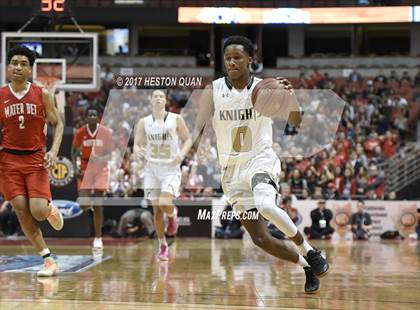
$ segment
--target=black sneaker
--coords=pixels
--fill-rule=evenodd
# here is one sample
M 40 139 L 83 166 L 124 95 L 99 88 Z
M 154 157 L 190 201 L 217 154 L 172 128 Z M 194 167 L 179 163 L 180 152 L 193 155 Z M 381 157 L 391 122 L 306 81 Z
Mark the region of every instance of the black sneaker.
M 326 275 L 330 268 L 328 263 L 322 256 L 320 251 L 316 250 L 310 250 L 305 258 L 310 266 L 314 274 L 318 277 L 322 277 Z
M 319 289 L 319 284 L 320 284 L 319 280 L 315 275 L 312 270 L 311 267 L 304 267 L 303 270 L 304 268 L 306 279 L 304 288 L 305 292 L 306 293 L 311 294 L 316 293 Z

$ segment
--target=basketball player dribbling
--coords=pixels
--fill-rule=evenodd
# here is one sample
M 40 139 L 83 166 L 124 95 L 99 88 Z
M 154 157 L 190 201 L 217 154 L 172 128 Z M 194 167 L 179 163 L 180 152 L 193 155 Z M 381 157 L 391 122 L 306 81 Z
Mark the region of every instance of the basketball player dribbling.
M 168 218 L 168 224 L 166 228 L 166 235 L 171 236 L 176 234 L 178 228 L 177 209 L 173 203 L 173 199 L 179 196 L 179 190 L 181 182 L 181 176 L 180 165 L 191 146 L 191 136 L 183 118 L 180 115 L 166 111 L 165 107 L 167 102 L 166 97 L 166 91 L 158 89 L 152 91 L 150 99 L 152 107 L 152 114 L 139 120 L 136 131 L 134 151 L 138 159 L 145 158 L 146 164 L 144 178 L 145 197 L 151 201 L 154 212 L 154 221 L 156 233 L 159 241 L 159 249 L 157 255 L 158 261 L 167 261 L 169 257 L 169 250 L 165 235 L 164 213 L 166 213 Z M 183 139 L 183 145 L 181 151 L 179 148 L 179 138 Z
M 73 161 L 75 161 L 76 157 L 80 155 L 80 169 L 78 172 L 78 182 L 79 196 L 85 199 L 89 197 L 95 200 L 95 204 L 91 207 L 91 202 L 87 202 L 80 207 L 85 211 L 92 208 L 94 220 L 94 226 L 95 236 L 92 249 L 93 253 L 100 255 L 103 250 L 102 231 L 103 217 L 102 200 L 109 187 L 109 175 L 108 162 L 111 158 L 111 154 L 113 147 L 112 133 L 109 129 L 99 123 L 98 112 L 95 108 L 87 108 L 87 124 L 78 129 L 74 136 L 72 146 Z
M 280 172 L 280 161 L 272 148 L 272 122 L 270 118 L 262 116 L 254 110 L 251 101 L 251 95 L 255 86 L 261 79 L 252 76 L 249 69 L 254 51 L 254 45 L 248 38 L 241 36 L 232 36 L 226 39 L 223 47 L 224 65 L 228 76 L 217 79 L 205 88 L 200 100 L 200 109 L 193 135 L 194 139 L 198 139 L 207 121 L 211 119 L 216 136 L 219 160 L 222 170 L 221 182 L 225 194 L 236 212 L 241 213 L 241 221 L 256 245 L 268 253 L 276 257 L 299 265 L 303 267 L 306 277 L 304 289 L 306 293 L 314 293 L 319 290 L 319 277 L 325 275 L 329 269 L 327 261 L 321 256 L 320 251 L 314 249 L 303 237 L 285 211 L 276 206 L 277 188 Z M 296 244 L 299 252 L 271 236 L 264 221 L 264 217 L 270 221 Z M 301 123 L 300 113 L 292 113 L 288 120 L 295 128 Z M 257 220 L 249 219 L 246 212 L 259 211 Z M 292 91 L 290 82 L 282 78 L 278 78 L 287 90 Z M 288 109 L 298 111 L 298 107 L 292 107 Z
M 59 150 L 63 134 L 63 123 L 55 106 L 53 97 L 47 89 L 34 85 L 28 81 L 35 58 L 34 53 L 26 47 L 20 46 L 15 46 L 8 51 L 7 58 L 8 65 L 7 69 L 11 82 L 0 89 L 0 124 L 2 132 L 1 150 L 0 152 L 1 188 L 6 200 L 10 201 L 15 211 L 24 234 L 44 259 L 44 267 L 36 275 L 41 276 L 52 276 L 58 273 L 58 266 L 46 244 L 39 226 L 40 221 L 47 220 L 55 230 L 61 230 L 63 226 L 63 218 L 60 212 L 51 202 L 51 195 L 48 171 L 54 164 Z M 44 130 L 46 119 L 54 128 L 54 133 L 51 149 L 45 153 L 46 141 Z

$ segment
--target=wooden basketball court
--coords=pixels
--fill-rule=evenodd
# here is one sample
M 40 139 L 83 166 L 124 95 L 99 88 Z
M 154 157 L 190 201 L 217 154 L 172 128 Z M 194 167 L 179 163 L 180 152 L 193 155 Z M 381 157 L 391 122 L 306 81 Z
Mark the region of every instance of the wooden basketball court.
M 259 309 L 263 308 L 282 309 L 420 309 L 420 243 L 407 241 L 385 242 L 378 241 L 362 242 L 319 242 L 315 245 L 325 250 L 333 269 L 327 277 L 321 279 L 322 287 L 319 293 L 312 295 L 303 294 L 304 274 L 300 267 L 280 261 L 265 254 L 246 239 L 239 240 L 180 239 L 171 245 L 169 263 L 159 263 L 154 260 L 155 241 L 146 240 L 131 244 L 109 245 L 105 242 L 105 254 L 113 257 L 83 272 L 62 274 L 57 277 L 39 280 L 32 273 L 0 273 L 0 309 L 7 309 L 236 309 Z M 56 255 L 90 255 L 91 251 L 87 241 L 81 246 L 63 239 L 60 246 L 51 246 Z M 34 255 L 31 247 L 24 245 L 1 245 L 0 255 Z

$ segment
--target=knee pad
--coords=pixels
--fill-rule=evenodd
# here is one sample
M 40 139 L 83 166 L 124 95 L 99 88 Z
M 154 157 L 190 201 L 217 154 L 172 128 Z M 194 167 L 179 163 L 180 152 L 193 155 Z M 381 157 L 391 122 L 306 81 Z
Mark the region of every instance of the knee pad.
M 272 185 L 265 183 L 260 183 L 255 186 L 253 190 L 254 198 L 254 202 L 256 207 L 261 214 L 265 217 L 267 217 L 263 215 L 266 214 L 273 208 L 277 208 L 276 203 L 277 191 Z
M 254 201 L 258 210 L 262 216 L 268 220 L 272 223 L 284 233 L 289 237 L 296 235 L 297 231 L 296 227 L 286 212 L 282 209 L 277 206 L 276 201 L 277 193 L 276 189 L 272 186 L 268 184 L 264 183 L 260 183 L 254 187 Z

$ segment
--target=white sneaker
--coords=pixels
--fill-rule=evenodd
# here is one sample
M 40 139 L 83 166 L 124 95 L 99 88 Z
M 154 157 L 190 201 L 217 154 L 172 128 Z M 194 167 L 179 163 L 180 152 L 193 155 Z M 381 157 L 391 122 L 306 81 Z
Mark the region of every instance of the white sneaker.
M 59 271 L 57 263 L 53 257 L 48 257 L 44 259 L 44 268 L 38 271 L 37 274 L 38 277 L 50 277 L 56 275 Z
M 94 238 L 93 244 L 93 248 L 96 249 L 103 249 L 103 243 L 101 238 Z

